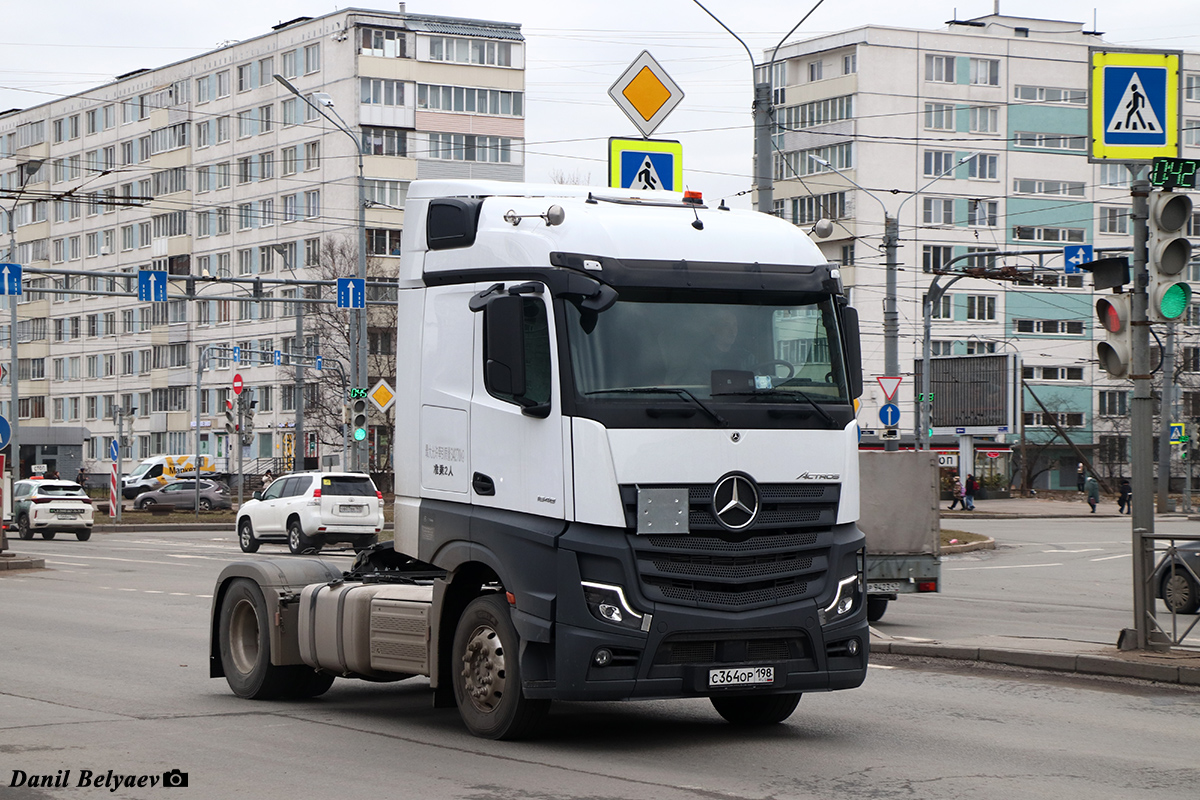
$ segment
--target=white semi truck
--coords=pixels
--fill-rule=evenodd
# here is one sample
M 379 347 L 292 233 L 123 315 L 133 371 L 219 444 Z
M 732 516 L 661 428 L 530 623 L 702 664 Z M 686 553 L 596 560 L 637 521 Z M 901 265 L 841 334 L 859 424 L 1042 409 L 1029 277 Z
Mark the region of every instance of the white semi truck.
M 863 535 L 859 529 L 859 454 L 854 402 L 863 388 L 857 312 L 847 304 L 838 271 L 800 229 L 772 216 L 705 205 L 700 196 L 473 181 L 417 181 L 409 190 L 399 278 L 394 538 L 360 554 L 349 571 L 313 558 L 235 562 L 220 574 L 212 599 L 210 673 L 247 698 L 316 696 L 340 676 L 389 681 L 427 675 L 436 706 L 456 706 L 471 733 L 497 739 L 530 735 L 553 700 L 709 697 L 719 714 L 737 724 L 780 722 L 793 712 L 802 693 L 855 688 L 865 679 L 868 651 Z

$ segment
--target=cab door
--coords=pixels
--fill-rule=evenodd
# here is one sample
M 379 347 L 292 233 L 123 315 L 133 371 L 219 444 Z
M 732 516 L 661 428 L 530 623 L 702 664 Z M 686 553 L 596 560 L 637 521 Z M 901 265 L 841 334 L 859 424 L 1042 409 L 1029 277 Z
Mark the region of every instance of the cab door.
M 565 484 L 563 450 L 563 428 L 553 307 L 547 290 L 540 284 L 521 284 L 517 294 L 511 294 L 514 284 L 488 294 L 488 284 L 480 284 L 472 308 L 481 307 L 474 324 L 476 347 L 470 421 L 471 497 L 472 504 L 560 519 L 565 519 Z M 510 365 L 496 363 L 503 360 L 519 362 L 524 379 L 518 387 L 504 381 Z

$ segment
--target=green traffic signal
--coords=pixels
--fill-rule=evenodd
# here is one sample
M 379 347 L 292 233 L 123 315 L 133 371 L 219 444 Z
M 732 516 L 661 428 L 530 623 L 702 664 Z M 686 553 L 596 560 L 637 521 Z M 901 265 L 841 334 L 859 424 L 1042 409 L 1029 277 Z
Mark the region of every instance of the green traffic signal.
M 361 428 L 358 428 L 354 430 L 353 436 L 356 441 L 363 441 L 366 437 L 367 433 L 365 429 Z
M 1192 293 L 1190 286 L 1182 281 L 1167 286 L 1157 295 L 1158 310 L 1164 318 L 1171 320 L 1179 319 L 1186 311 L 1190 302 Z

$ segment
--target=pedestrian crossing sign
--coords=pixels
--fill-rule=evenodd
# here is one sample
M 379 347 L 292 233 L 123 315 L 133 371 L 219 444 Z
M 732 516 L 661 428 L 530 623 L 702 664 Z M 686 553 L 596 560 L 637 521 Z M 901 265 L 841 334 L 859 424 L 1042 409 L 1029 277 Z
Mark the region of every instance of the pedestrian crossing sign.
M 1090 50 L 1092 78 L 1089 96 L 1089 161 L 1149 162 L 1156 157 L 1177 157 L 1179 152 L 1180 90 L 1180 53 L 1097 49 Z
M 632 139 L 612 137 L 609 141 L 610 188 L 682 191 L 682 143 L 671 140 Z

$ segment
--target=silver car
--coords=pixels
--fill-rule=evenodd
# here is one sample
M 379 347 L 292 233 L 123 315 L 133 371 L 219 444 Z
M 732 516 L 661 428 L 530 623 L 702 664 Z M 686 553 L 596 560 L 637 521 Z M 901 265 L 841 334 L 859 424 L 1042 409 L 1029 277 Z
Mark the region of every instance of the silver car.
M 178 507 L 190 509 L 196 508 L 196 482 L 192 480 L 179 480 L 165 485 L 160 488 L 139 494 L 134 502 L 134 509 L 148 509 L 156 505 Z M 222 483 L 206 480 L 200 480 L 199 509 L 203 511 L 232 508 L 231 498 L 227 487 Z

